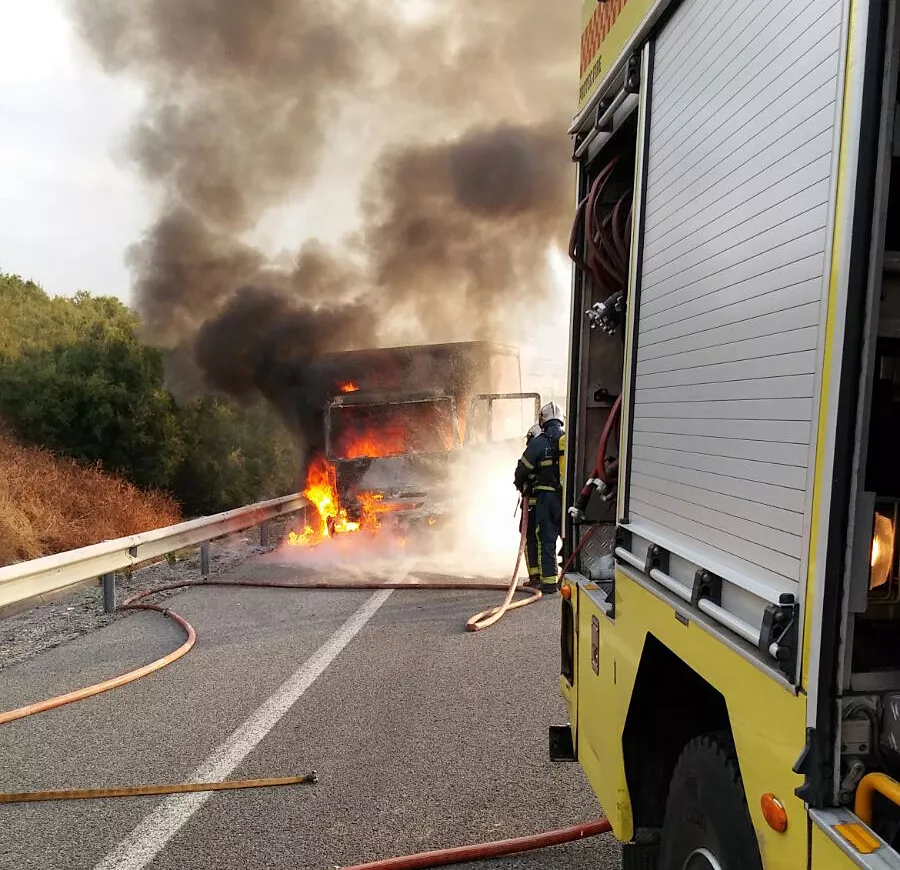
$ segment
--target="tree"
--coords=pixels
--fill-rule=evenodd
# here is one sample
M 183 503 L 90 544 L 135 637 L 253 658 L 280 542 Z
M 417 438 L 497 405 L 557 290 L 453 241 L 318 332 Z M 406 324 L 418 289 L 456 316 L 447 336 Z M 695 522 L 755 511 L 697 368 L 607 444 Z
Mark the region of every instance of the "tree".
M 49 297 L 37 283 L 0 273 L 0 405 L 0 420 L 13 428 L 21 439 L 119 474 L 139 486 L 171 491 L 188 514 L 213 513 L 296 490 L 300 467 L 298 449 L 277 416 L 268 407 L 237 408 L 218 398 L 205 398 L 180 409 L 164 383 L 163 352 L 139 340 L 137 315 L 117 299 L 79 291 L 73 298 Z
M 0 368 L 0 417 L 31 442 L 88 463 L 99 462 L 107 470 L 124 475 L 140 487 L 168 488 L 183 458 L 182 432 L 175 403 L 162 384 L 162 358 L 159 351 L 137 344 L 133 339 L 108 338 L 101 327 L 76 343 L 27 352 Z
M 245 410 L 238 410 L 216 399 L 208 398 L 195 402 L 183 412 L 185 454 L 173 487 L 187 514 L 206 514 L 295 491 L 299 483 L 300 455 L 280 422 L 267 408 L 260 406 Z

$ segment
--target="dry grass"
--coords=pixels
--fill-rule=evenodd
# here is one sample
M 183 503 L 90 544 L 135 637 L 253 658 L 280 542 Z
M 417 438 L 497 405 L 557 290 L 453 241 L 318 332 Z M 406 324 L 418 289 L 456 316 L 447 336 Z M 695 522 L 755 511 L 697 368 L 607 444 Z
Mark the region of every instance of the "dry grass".
M 22 446 L 0 430 L 0 566 L 168 525 L 180 521 L 178 504 L 167 495 L 139 490 L 126 481 L 57 456 L 46 450 Z

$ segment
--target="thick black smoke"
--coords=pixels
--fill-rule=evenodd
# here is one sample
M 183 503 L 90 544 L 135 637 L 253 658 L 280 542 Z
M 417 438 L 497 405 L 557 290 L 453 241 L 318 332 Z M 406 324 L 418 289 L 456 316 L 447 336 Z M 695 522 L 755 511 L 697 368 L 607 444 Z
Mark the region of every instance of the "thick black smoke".
M 375 190 L 365 204 L 365 239 L 375 283 L 431 337 L 447 340 L 460 337 L 477 339 L 514 338 L 523 315 L 541 319 L 541 301 L 548 295 L 543 258 L 549 245 L 563 240 L 568 202 L 566 143 L 558 127 L 503 124 L 488 128 L 476 128 L 449 142 L 408 146 L 387 152 L 375 167 Z
M 576 90 L 577 0 L 461 0 L 435 6 L 423 19 L 409 20 L 403 3 L 357 0 L 70 0 L 81 35 L 107 70 L 136 77 L 147 93 L 147 103 L 132 132 L 131 152 L 144 177 L 163 193 L 160 217 L 129 253 L 138 308 L 148 335 L 173 351 L 170 370 L 182 380 L 244 400 L 266 397 L 309 441 L 327 389 L 310 361 L 329 351 L 395 343 L 499 338 L 514 344 L 524 317 L 540 318 L 546 291 L 546 249 L 566 236 L 572 186 L 565 128 Z M 362 227 L 333 251 L 311 241 L 300 245 L 292 267 L 275 266 L 245 239 L 270 209 L 304 196 L 331 144 L 367 135 L 348 114 L 377 119 L 372 144 L 380 149 L 361 191 Z
M 293 427 L 303 432 L 316 422 L 329 392 L 334 390 L 334 381 L 319 379 L 310 364 L 322 354 L 360 345 L 358 337 L 368 335 L 371 313 L 358 305 L 334 305 L 324 308 L 290 301 L 287 296 L 249 286 L 238 289 L 218 317 L 203 324 L 197 333 L 194 345 L 195 357 L 211 388 L 225 392 L 241 400 L 251 401 L 259 395 L 266 397 Z

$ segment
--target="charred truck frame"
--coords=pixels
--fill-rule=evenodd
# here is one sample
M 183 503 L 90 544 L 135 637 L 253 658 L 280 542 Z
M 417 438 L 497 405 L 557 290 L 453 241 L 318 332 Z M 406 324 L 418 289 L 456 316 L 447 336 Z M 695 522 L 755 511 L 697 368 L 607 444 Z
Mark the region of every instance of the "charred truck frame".
M 900 419 L 900 134 L 897 95 L 900 49 L 897 0 L 730 0 L 587 0 L 583 13 L 581 108 L 571 128 L 578 171 L 578 217 L 570 246 L 575 265 L 569 389 L 566 552 L 570 568 L 562 580 L 562 688 L 571 724 L 550 731 L 554 758 L 578 758 L 625 848 L 625 866 L 666 870 L 900 868 L 900 547 L 896 543 L 900 482 L 896 445 Z
M 521 452 L 525 431 L 536 419 L 541 400 L 537 393 L 521 393 L 521 368 L 518 349 L 488 342 L 461 342 L 361 350 L 323 356 L 317 364 L 332 372 L 335 391 L 324 407 L 324 443 L 326 460 L 334 467 L 337 495 L 351 522 L 363 522 L 375 498 L 378 512 L 404 527 L 440 524 L 457 506 L 447 494 L 453 464 L 470 447 L 484 450 L 502 448 Z

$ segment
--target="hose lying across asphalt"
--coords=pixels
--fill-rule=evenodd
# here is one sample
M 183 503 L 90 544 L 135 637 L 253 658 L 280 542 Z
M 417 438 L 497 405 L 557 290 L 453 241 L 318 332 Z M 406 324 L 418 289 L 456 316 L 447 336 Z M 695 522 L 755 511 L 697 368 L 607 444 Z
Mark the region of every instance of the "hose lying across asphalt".
M 390 589 L 415 590 L 445 590 L 490 591 L 506 589 L 507 595 L 502 605 L 479 613 L 470 618 L 467 623 L 467 631 L 478 631 L 493 625 L 507 612 L 533 603 L 541 598 L 541 591 L 517 586 L 518 572 L 524 550 L 527 528 L 527 512 L 523 502 L 520 529 L 521 534 L 518 555 L 508 588 L 496 583 L 460 582 L 442 582 L 412 583 L 393 581 L 348 582 L 325 581 L 292 582 L 245 580 L 236 581 L 198 580 L 167 584 L 134 594 L 120 605 L 120 610 L 142 610 L 156 612 L 176 622 L 187 634 L 184 643 L 174 651 L 144 666 L 93 685 L 8 711 L 0 713 L 0 725 L 67 705 L 125 685 L 160 670 L 181 658 L 195 645 L 197 635 L 190 623 L 174 611 L 156 605 L 139 602 L 158 593 L 194 587 L 226 586 L 307 590 L 375 590 Z M 512 602 L 516 591 L 526 592 L 528 597 Z
M 501 605 L 479 613 L 468 619 L 467 631 L 479 631 L 493 625 L 509 611 L 533 603 L 542 597 L 541 591 L 517 586 L 518 573 L 526 543 L 527 525 L 527 506 L 523 498 L 521 509 L 519 548 L 514 570 L 508 588 L 496 583 L 461 582 L 411 583 L 392 581 L 377 581 L 358 583 L 325 582 L 233 581 L 200 580 L 167 584 L 132 595 L 123 602 L 120 609 L 153 611 L 173 620 L 184 630 L 187 639 L 176 650 L 146 665 L 97 684 L 15 709 L 0 713 L 0 725 L 73 703 L 130 683 L 164 668 L 189 652 L 196 642 L 196 632 L 189 622 L 170 609 L 142 602 L 154 594 L 178 589 L 209 586 L 322 590 L 326 589 L 361 590 L 396 589 L 409 590 L 506 590 L 506 597 Z M 440 850 L 381 860 L 352 867 L 346 870 L 415 870 L 520 853 L 566 843 L 611 831 L 609 820 L 602 818 L 591 822 L 529 836 Z M 164 786 L 60 790 L 37 792 L 0 793 L 0 803 L 11 803 L 174 794 L 189 792 L 268 787 L 316 782 L 316 774 L 301 776 L 201 784 L 183 783 Z M 516 591 L 529 593 L 526 598 L 513 601 Z
M 510 855 L 559 845 L 612 831 L 608 819 L 600 818 L 591 822 L 530 836 L 433 851 L 345 867 L 344 870 L 414 870 Z
M 54 790 L 16 793 L 0 793 L 0 803 L 48 802 L 52 801 L 165 795 L 280 786 L 319 782 L 315 771 L 299 776 L 204 783 L 183 783 L 171 785 L 156 785 L 85 789 Z
M 160 670 L 185 655 L 196 643 L 196 633 L 191 624 L 177 613 L 154 605 L 132 603 L 163 589 L 154 589 L 131 597 L 122 604 L 120 610 L 145 610 L 157 612 L 177 623 L 185 632 L 186 638 L 183 644 L 172 652 L 144 666 L 96 684 L 28 705 L 0 713 L 0 725 L 53 709 L 91 697 L 127 684 Z M 207 581 L 192 581 L 181 585 L 202 585 Z
M 490 591 L 508 589 L 503 585 L 495 583 L 455 582 L 404 583 L 393 581 L 378 581 L 357 583 L 317 582 L 296 583 L 251 580 L 233 581 L 200 580 L 168 584 L 133 595 L 120 606 L 120 610 L 142 610 L 156 612 L 174 621 L 185 631 L 186 639 L 176 650 L 146 665 L 101 682 L 70 692 L 0 713 L 0 725 L 77 702 L 125 685 L 160 670 L 176 661 L 189 652 L 196 642 L 196 631 L 189 622 L 172 610 L 154 605 L 134 603 L 142 599 L 158 593 L 179 589 L 211 586 L 319 590 L 379 590 L 383 589 L 422 590 L 449 590 Z M 506 606 L 511 609 L 532 603 L 541 597 L 540 591 L 522 588 L 530 597 Z M 490 625 L 497 620 L 496 612 L 503 607 L 475 615 L 474 620 L 487 614 L 495 616 Z M 473 631 L 488 626 L 480 623 Z

